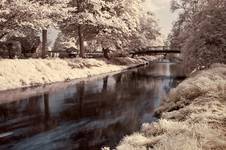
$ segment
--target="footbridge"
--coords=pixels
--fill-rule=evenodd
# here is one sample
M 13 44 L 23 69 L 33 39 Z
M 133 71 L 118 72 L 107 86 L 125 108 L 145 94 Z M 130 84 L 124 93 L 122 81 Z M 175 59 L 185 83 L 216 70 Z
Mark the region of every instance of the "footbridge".
M 146 55 L 161 54 L 165 55 L 168 54 L 180 54 L 181 52 L 179 48 L 174 48 L 167 46 L 150 46 L 152 47 L 141 48 L 135 49 L 130 52 L 130 53 L 132 56 L 133 58 L 136 55 Z

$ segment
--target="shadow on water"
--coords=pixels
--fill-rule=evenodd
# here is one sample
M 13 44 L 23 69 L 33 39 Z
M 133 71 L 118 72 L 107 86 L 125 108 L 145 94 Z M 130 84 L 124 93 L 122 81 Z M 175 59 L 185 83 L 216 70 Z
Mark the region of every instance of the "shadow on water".
M 182 79 L 177 77 L 183 74 L 177 64 L 169 63 L 156 63 L 126 72 L 87 81 L 83 81 L 71 85 L 63 89 L 40 93 L 38 95 L 28 96 L 28 94 L 21 99 L 15 99 L 8 103 L 0 104 L 0 149 L 33 150 L 77 149 L 85 150 L 92 149 L 99 149 L 104 146 L 114 147 L 124 136 L 132 133 L 138 131 L 143 123 L 157 120 L 153 116 L 154 109 L 159 106 L 162 98 L 167 95 L 171 88 L 176 86 Z M 4 101 L 7 101 L 7 97 L 5 97 Z

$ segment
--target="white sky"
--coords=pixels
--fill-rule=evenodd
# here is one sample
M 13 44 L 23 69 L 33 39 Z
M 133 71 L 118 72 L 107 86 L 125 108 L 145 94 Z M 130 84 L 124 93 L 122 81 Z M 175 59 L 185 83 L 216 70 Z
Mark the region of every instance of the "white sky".
M 145 3 L 145 5 L 146 9 L 152 11 L 155 15 L 159 24 L 159 25 L 161 29 L 161 33 L 163 34 L 163 38 L 166 38 L 170 31 L 171 30 L 173 21 L 177 18 L 177 14 L 172 14 L 172 12 L 170 10 L 170 1 L 172 0 L 146 0 Z

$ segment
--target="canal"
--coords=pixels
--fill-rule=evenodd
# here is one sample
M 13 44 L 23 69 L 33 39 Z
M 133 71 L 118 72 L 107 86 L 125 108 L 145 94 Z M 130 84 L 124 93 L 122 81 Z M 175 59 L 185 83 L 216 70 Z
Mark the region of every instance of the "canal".
M 130 70 L 122 73 L 118 73 L 63 84 L 51 85 L 43 87 L 38 87 L 34 88 L 13 90 L 0 93 L 0 149 L 21 150 L 54 150 L 58 149 L 79 150 L 94 150 L 106 146 L 114 148 L 120 141 L 123 137 L 139 130 L 143 123 L 149 123 L 158 119 L 153 117 L 153 110 L 160 105 L 161 101 L 171 89 L 176 86 L 183 78 L 183 73 L 179 64 L 172 63 L 165 61 Z

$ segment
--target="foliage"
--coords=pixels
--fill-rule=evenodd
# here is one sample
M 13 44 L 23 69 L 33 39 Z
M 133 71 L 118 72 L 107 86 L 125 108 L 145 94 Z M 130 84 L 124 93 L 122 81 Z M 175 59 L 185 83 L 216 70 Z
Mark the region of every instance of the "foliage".
M 172 3 L 172 11 L 179 10 L 180 12 L 179 18 L 175 24 L 171 34 L 169 37 L 172 46 L 179 46 L 182 50 L 184 58 L 184 63 L 186 67 L 188 72 L 192 71 L 194 68 L 199 68 L 205 66 L 207 67 L 213 63 L 226 63 L 226 31 L 225 32 L 226 26 L 226 1 L 222 0 L 191 0 L 193 1 L 183 0 L 177 1 L 173 0 Z
M 71 17 L 69 17 L 60 24 L 61 29 L 64 34 L 72 38 L 76 38 L 78 35 L 78 31 L 77 29 L 80 24 L 85 41 L 89 43 L 96 43 L 96 47 L 109 48 L 112 50 L 117 50 L 121 49 L 125 50 L 131 48 L 130 46 L 135 45 L 139 45 L 139 47 L 141 43 L 151 43 L 158 36 L 158 32 L 157 25 L 152 15 L 147 13 L 142 10 L 142 0 L 120 0 L 116 1 L 100 0 L 83 0 L 80 4 L 80 11 L 76 11 L 78 6 L 77 1 L 73 4 L 68 5 L 74 6 L 75 10 L 71 12 Z
M 56 25 L 56 20 L 58 20 L 62 19 L 69 14 L 67 12 L 69 8 L 66 8 L 66 1 L 61 0 L 57 0 L 52 3 L 48 3 L 44 1 L 32 0 L 1 0 L 0 7 L 0 38 L 8 33 L 13 34 L 23 34 L 21 35 L 31 34 L 44 28 L 47 28 L 52 25 L 52 26 Z
M 73 42 L 74 47 L 78 47 L 85 42 L 93 44 L 87 47 L 100 47 L 104 49 L 119 50 L 123 51 L 143 45 L 144 46 L 151 45 L 159 34 L 156 22 L 151 12 L 145 12 L 143 9 L 143 0 L 119 0 L 115 1 L 103 0 L 40 0 L 2 0 L 0 7 L 0 39 L 4 37 L 11 36 L 17 34 L 24 36 L 25 35 L 32 35 L 37 34 L 40 30 L 49 28 L 50 26 L 59 28 L 61 31 L 60 38 L 57 39 L 55 48 L 59 46 L 64 47 L 63 44 L 72 45 L 69 41 Z

